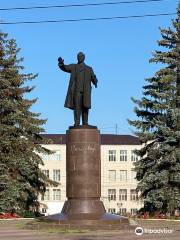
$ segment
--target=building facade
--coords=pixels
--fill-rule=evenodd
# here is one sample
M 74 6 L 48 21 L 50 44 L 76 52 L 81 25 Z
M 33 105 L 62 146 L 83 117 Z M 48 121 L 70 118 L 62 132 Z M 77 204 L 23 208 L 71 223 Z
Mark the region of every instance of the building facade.
M 138 138 L 130 135 L 121 135 L 101 134 L 101 199 L 103 202 L 107 212 L 124 215 L 129 214 L 134 215 L 138 209 L 142 208 L 143 204 L 139 199 L 136 190 L 137 182 L 135 178 L 136 175 L 133 163 L 138 160 L 137 154 L 136 156 L 133 150 L 141 148 L 141 144 Z M 66 134 L 43 134 L 44 137 L 52 140 L 52 144 L 43 145 L 44 147 L 53 151 L 53 154 L 47 155 L 42 155 L 44 165 L 41 167 L 44 173 L 51 179 L 59 183 L 58 187 L 47 187 L 46 193 L 42 196 L 40 196 L 41 212 L 47 215 L 60 212 L 66 199 Z

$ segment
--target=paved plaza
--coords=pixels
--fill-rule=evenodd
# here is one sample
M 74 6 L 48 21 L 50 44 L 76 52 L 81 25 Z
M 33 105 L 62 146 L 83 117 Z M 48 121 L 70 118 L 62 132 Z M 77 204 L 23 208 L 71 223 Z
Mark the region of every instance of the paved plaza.
M 109 230 L 92 230 L 70 229 L 66 231 L 62 231 L 56 228 L 56 229 L 51 228 L 47 229 L 38 229 L 32 230 L 28 230 L 23 226 L 27 226 L 28 221 L 23 221 L 19 220 L 19 221 L 14 220 L 8 221 L 4 221 L 0 220 L 0 240 L 124 240 L 136 239 L 147 240 L 152 240 L 156 239 L 161 240 L 180 240 L 180 221 L 165 221 L 161 220 L 157 221 L 153 220 L 154 221 L 148 221 L 138 220 L 137 222 L 142 228 L 146 232 L 139 236 L 135 234 L 134 229 Z M 159 233 L 151 233 L 154 231 L 162 231 Z

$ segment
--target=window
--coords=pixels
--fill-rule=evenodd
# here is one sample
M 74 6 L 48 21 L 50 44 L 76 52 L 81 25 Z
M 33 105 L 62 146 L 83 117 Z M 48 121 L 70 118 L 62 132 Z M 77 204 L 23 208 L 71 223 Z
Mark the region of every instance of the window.
M 47 188 L 44 194 L 44 195 L 41 196 L 41 200 L 44 201 L 49 201 L 50 199 L 50 190 L 48 189 Z
M 60 161 L 61 159 L 60 151 L 56 151 L 55 155 L 54 153 L 53 155 L 53 159 L 57 161 Z
M 59 189 L 53 189 L 53 199 L 54 201 L 61 200 L 61 190 Z
M 49 159 L 49 155 L 47 154 L 43 154 L 42 157 L 43 162 L 44 161 L 48 161 Z
M 111 201 L 116 201 L 116 189 L 108 189 L 108 200 Z
M 127 161 L 127 150 L 120 150 L 120 161 Z
M 127 201 L 127 189 L 119 189 L 119 201 Z
M 136 181 L 136 178 L 135 180 L 136 176 L 136 171 L 132 170 L 131 171 L 131 179 L 132 181 Z
M 116 170 L 109 170 L 109 180 L 111 181 L 115 181 L 116 179 Z
M 127 210 L 125 209 L 127 208 L 119 208 L 119 214 L 122 215 L 126 215 Z
M 130 200 L 133 201 L 138 201 L 138 193 L 136 189 L 131 189 L 130 192 Z
M 131 215 L 133 215 L 137 214 L 138 209 L 133 209 L 135 208 L 131 209 Z
M 42 170 L 42 171 L 49 179 L 49 170 Z
M 46 208 L 42 208 L 42 213 L 46 213 L 47 211 L 47 209 Z
M 134 162 L 138 161 L 138 157 L 134 152 L 134 150 L 131 150 L 131 161 Z
M 53 169 L 53 180 L 56 181 L 60 181 L 60 170 L 55 169 L 54 171 Z
M 120 170 L 120 181 L 127 181 L 127 170 Z
M 109 150 L 109 161 L 116 161 L 116 150 Z
M 116 209 L 114 208 L 109 208 L 108 211 L 108 213 L 115 214 L 116 213 Z

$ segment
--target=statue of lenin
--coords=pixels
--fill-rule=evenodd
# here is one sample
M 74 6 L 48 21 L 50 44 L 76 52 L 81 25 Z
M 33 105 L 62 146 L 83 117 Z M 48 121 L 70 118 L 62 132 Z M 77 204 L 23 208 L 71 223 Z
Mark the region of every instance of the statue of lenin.
M 71 74 L 68 89 L 64 107 L 74 110 L 74 126 L 79 126 L 80 124 L 80 117 L 82 114 L 82 125 L 88 125 L 88 114 L 89 110 L 91 107 L 91 81 L 97 88 L 97 82 L 98 82 L 95 74 L 94 73 L 92 68 L 84 63 L 85 58 L 85 54 L 81 52 L 80 51 L 77 55 L 78 64 L 72 64 L 66 65 L 65 66 L 64 61 L 60 56 L 58 59 L 58 65 L 61 70 L 67 72 Z

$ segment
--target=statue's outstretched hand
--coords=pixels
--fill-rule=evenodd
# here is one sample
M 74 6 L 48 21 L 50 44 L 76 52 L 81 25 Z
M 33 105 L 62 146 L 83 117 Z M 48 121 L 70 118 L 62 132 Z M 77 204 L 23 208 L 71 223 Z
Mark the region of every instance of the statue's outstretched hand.
M 64 62 L 64 58 L 63 60 L 60 56 L 58 59 L 58 63 L 61 64 L 65 63 Z

